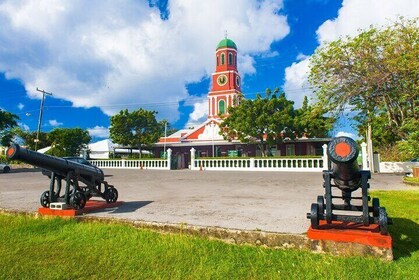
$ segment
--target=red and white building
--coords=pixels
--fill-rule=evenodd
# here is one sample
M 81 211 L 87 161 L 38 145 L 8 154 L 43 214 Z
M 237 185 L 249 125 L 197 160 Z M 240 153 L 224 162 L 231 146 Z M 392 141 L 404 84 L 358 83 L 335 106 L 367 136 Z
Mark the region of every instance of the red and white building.
M 237 105 L 241 94 L 241 78 L 237 69 L 237 46 L 231 39 L 225 38 L 219 42 L 216 49 L 215 56 L 216 66 L 215 71 L 212 75 L 212 83 L 211 90 L 208 94 L 208 119 L 203 123 L 191 129 L 184 129 L 166 137 L 162 137 L 159 142 L 154 145 L 153 151 L 155 156 L 159 157 L 163 154 L 165 149 L 171 148 L 175 168 L 187 168 L 190 161 L 190 151 L 192 147 L 196 150 L 196 157 L 203 157 L 236 155 L 243 155 L 253 157 L 258 156 L 259 152 L 256 145 L 248 144 L 243 144 L 238 141 L 234 141 L 230 142 L 226 140 L 219 134 L 220 130 L 219 125 L 222 121 L 222 119 L 228 116 L 228 107 L 233 107 Z M 330 139 L 321 139 L 300 139 L 287 144 L 286 143 L 280 144 L 273 148 L 273 155 L 295 155 L 322 154 L 322 150 L 321 146 Z

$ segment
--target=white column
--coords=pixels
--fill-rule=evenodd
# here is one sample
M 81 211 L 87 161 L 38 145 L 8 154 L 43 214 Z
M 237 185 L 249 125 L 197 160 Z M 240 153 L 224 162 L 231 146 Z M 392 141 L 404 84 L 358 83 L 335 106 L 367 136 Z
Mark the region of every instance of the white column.
M 213 103 L 212 97 L 208 97 L 209 103 L 209 116 L 212 116 L 212 101 Z
M 195 159 L 195 154 L 196 150 L 192 147 L 190 151 L 191 153 L 191 170 L 195 170 L 195 163 L 194 165 Z
M 253 169 L 255 168 L 255 158 L 250 158 L 250 168 Z
M 369 170 L 367 162 L 367 144 L 364 142 L 361 143 L 362 159 L 362 169 L 365 170 Z
M 323 168 L 324 170 L 328 170 L 329 169 L 328 162 L 327 148 L 327 144 L 325 144 L 322 146 L 323 150 Z
M 170 171 L 171 167 L 171 159 L 172 151 L 169 147 L 169 149 L 167 149 L 167 169 L 169 169 Z

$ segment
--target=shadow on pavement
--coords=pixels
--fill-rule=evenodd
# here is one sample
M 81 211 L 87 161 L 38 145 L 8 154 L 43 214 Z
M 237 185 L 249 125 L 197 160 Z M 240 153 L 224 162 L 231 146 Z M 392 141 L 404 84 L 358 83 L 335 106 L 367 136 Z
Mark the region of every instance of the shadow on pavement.
M 138 209 L 142 208 L 143 207 L 155 201 L 129 201 L 127 202 L 123 202 L 119 207 L 109 213 L 119 214 L 117 213 L 125 213 L 134 212 Z

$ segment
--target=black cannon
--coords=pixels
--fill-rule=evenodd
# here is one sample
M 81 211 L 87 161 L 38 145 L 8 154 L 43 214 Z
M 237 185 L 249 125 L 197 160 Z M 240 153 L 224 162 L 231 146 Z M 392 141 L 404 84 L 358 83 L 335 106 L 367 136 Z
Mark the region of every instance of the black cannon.
M 104 179 L 104 175 L 103 171 L 95 166 L 88 164 L 83 164 L 67 159 L 55 157 L 47 155 L 23 148 L 16 144 L 14 144 L 8 148 L 6 154 L 8 159 L 19 160 L 44 169 L 42 173 L 50 178 L 50 189 L 41 194 L 40 202 L 43 207 L 48 208 L 51 202 L 62 202 L 76 209 L 82 209 L 90 198 L 94 196 L 98 196 L 104 199 L 109 203 L 117 202 L 118 193 L 115 187 L 108 184 Z M 65 190 L 61 196 L 62 180 L 66 181 Z M 79 185 L 80 182 L 85 185 Z
M 388 224 L 392 224 L 392 220 L 387 216 L 386 209 L 380 206 L 379 198 L 373 198 L 371 207 L 369 204 L 370 198 L 368 194 L 369 185 L 368 181 L 371 177 L 370 170 L 359 170 L 357 160 L 359 152 L 355 141 L 348 137 L 337 137 L 328 143 L 327 154 L 330 160 L 330 170 L 323 170 L 323 176 L 324 180 L 325 196 L 317 196 L 317 203 L 312 203 L 310 213 L 307 213 L 307 218 L 311 220 L 311 225 L 313 229 L 319 229 L 319 220 L 325 220 L 329 225 L 333 221 L 337 221 L 359 223 L 367 226 L 371 224 L 378 224 L 380 229 L 380 234 L 387 234 L 388 230 Z M 335 187 L 341 189 L 342 196 L 334 196 L 331 189 Z M 358 197 L 351 196 L 353 192 L 361 187 L 362 196 Z M 337 204 L 333 203 L 333 199 L 339 199 L 343 200 L 343 204 Z M 352 204 L 352 200 L 362 201 L 356 205 Z M 339 214 L 335 214 L 333 210 L 340 210 Z M 353 214 L 358 211 L 358 215 Z

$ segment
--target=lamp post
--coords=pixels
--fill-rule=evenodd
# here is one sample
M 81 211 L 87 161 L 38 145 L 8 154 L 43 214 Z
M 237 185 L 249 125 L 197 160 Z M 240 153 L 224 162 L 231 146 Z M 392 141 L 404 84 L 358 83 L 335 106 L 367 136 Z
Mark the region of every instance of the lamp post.
M 46 93 L 48 95 L 52 95 L 52 93 L 47 92 L 43 90 L 36 88 L 36 90 L 43 93 L 43 94 L 40 107 L 40 111 L 38 123 L 37 134 L 35 141 L 35 151 L 37 151 L 38 141 L 39 143 L 39 137 L 41 126 L 44 105 L 45 97 Z
M 212 122 L 210 125 L 212 133 L 212 155 L 213 159 L 215 157 L 214 152 L 214 134 L 215 126 L 216 124 Z

